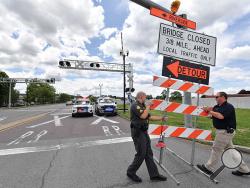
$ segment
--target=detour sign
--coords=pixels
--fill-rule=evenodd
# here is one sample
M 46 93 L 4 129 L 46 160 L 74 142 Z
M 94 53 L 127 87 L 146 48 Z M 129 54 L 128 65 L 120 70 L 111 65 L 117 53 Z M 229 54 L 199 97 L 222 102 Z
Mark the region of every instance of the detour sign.
M 210 68 L 206 66 L 202 65 L 195 64 L 187 62 L 176 60 L 168 57 L 164 57 L 163 63 L 162 76 L 165 76 L 174 78 L 186 81 L 209 85 L 209 80 Z

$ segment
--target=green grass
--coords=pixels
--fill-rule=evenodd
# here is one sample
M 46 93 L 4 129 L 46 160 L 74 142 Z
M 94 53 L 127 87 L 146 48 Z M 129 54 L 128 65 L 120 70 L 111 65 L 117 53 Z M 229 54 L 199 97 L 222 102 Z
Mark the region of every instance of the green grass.
M 250 147 L 250 110 L 248 109 L 236 109 L 237 125 L 237 130 L 236 135 L 234 138 L 234 144 L 244 146 Z M 184 115 L 182 114 L 172 113 L 168 113 L 168 115 L 169 119 L 167 124 L 169 125 L 178 126 L 183 126 L 184 122 Z M 197 128 L 209 130 L 213 129 L 213 137 L 215 134 L 214 130 L 213 128 L 211 119 L 206 117 L 198 117 L 197 124 Z M 129 111 L 123 113 L 123 111 L 119 111 L 118 114 L 123 117 L 127 119 L 129 119 Z M 162 115 L 163 113 L 164 112 L 152 110 L 151 113 L 153 115 Z M 151 123 L 159 124 L 162 122 L 152 122 Z M 121 108 L 123 107 L 121 106 L 117 106 Z

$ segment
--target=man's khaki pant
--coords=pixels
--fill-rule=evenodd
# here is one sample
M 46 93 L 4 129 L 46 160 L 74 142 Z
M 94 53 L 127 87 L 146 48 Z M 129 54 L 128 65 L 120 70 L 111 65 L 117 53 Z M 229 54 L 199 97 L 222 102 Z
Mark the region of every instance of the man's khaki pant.
M 217 163 L 218 163 L 221 158 L 222 153 L 225 149 L 230 148 L 234 148 L 232 140 L 235 134 L 236 133 L 230 134 L 226 132 L 228 131 L 224 130 L 218 130 L 217 128 L 216 132 L 216 136 L 213 144 L 212 149 L 209 160 L 208 161 L 205 165 L 209 170 L 214 171 Z M 248 167 L 243 160 L 242 163 L 239 168 L 239 171 L 244 173 L 248 173 L 249 172 L 249 168 Z

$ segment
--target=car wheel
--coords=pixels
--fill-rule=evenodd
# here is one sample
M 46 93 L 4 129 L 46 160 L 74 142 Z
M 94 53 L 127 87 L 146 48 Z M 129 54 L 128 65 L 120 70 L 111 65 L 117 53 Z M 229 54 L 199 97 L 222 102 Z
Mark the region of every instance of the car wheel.
M 91 113 L 90 116 L 93 116 L 93 113 Z

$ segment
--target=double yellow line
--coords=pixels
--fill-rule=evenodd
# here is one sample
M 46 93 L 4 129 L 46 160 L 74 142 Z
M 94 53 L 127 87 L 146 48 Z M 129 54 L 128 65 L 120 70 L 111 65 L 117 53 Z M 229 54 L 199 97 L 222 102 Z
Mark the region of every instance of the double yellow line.
M 18 126 L 20 126 L 24 124 L 29 123 L 36 120 L 40 119 L 50 113 L 47 113 L 49 112 L 41 114 L 34 116 L 30 117 L 15 121 L 16 122 L 11 122 L 6 124 L 2 124 L 2 126 L 0 123 L 0 132 L 2 132 L 8 130 L 12 128 L 14 128 Z

